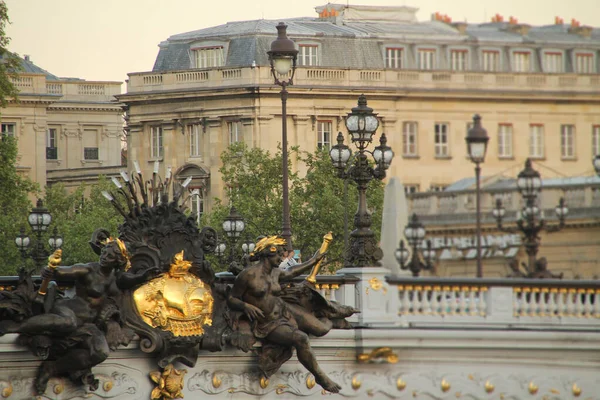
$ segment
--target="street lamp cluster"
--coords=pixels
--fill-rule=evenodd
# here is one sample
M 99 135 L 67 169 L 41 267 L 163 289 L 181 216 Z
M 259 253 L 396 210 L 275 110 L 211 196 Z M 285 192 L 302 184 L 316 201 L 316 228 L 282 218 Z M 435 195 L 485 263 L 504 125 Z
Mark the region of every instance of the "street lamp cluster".
M 425 241 L 426 247 L 422 248 L 422 244 L 426 235 L 426 229 L 418 219 L 417 215 L 413 213 L 411 219 L 405 228 L 404 233 L 409 245 L 412 249 L 412 253 L 405 245 L 403 240 L 400 241 L 399 247 L 395 252 L 396 259 L 400 265 L 401 269 L 406 270 L 410 270 L 414 277 L 418 277 L 422 270 L 432 270 L 434 261 L 436 256 L 435 251 L 432 247 L 431 240 Z M 422 254 L 419 254 L 420 250 Z
M 43 206 L 42 200 L 38 199 L 36 206 L 31 211 L 28 217 L 28 223 L 36 236 L 33 240 L 26 235 L 24 226 L 21 228 L 20 233 L 15 239 L 15 243 L 19 250 L 23 259 L 32 258 L 36 266 L 36 269 L 41 270 L 45 263 L 50 253 L 46 248 L 41 236 L 47 232 L 52 221 L 52 217 L 48 209 Z M 63 241 L 62 236 L 57 233 L 56 227 L 54 227 L 53 233 L 48 239 L 48 244 L 51 250 L 54 251 L 62 247 Z
M 366 190 L 369 182 L 373 179 L 383 180 L 394 156 L 393 150 L 387 145 L 387 138 L 383 132 L 380 138 L 380 144 L 371 152 L 366 149 L 379 125 L 379 122 L 372 108 L 368 107 L 366 97 L 362 94 L 358 100 L 358 106 L 353 108 L 346 118 L 346 127 L 351 136 L 351 141 L 356 145 L 358 152 L 352 162 L 348 165 L 352 153 L 348 146 L 344 144 L 344 135 L 340 132 L 337 137 L 337 144 L 330 149 L 330 157 L 334 166 L 338 171 L 338 177 L 345 179 L 350 178 L 357 184 L 358 194 L 358 209 L 353 221 L 355 228 L 350 235 L 350 244 L 345 256 L 346 267 L 361 267 L 377 265 L 383 254 L 377 243 L 374 232 L 370 228 L 372 223 L 371 214 L 367 208 Z M 375 163 L 375 168 L 371 167 L 366 153 L 370 153 Z
M 543 229 L 547 232 L 555 232 L 561 230 L 564 226 L 565 219 L 569 211 L 562 197 L 555 208 L 555 212 L 558 218 L 558 225 L 547 226 L 544 217 L 544 213 L 540 209 L 538 202 L 538 197 L 542 187 L 541 177 L 538 171 L 534 170 L 530 158 L 525 161 L 525 168 L 518 174 L 517 181 L 517 187 L 524 201 L 524 207 L 517 214 L 516 227 L 508 228 L 503 226 L 502 222 L 505 215 L 505 211 L 501 199 L 497 199 L 495 208 L 492 212 L 497 222 L 497 228 L 502 231 L 510 233 L 521 231 L 524 237 L 524 244 L 526 252 L 528 256 L 528 271 L 530 274 L 535 271 L 536 259 L 540 244 L 539 234 Z
M 243 217 L 238 213 L 236 209 L 232 206 L 229 214 L 222 223 L 222 227 L 227 239 L 229 246 L 221 240 L 216 246 L 215 253 L 221 261 L 225 256 L 226 250 L 229 249 L 229 253 L 227 257 L 227 264 L 231 264 L 236 258 L 237 253 L 236 248 L 237 243 L 245 229 L 245 222 Z M 249 255 L 254 249 L 255 243 L 247 238 L 241 245 L 242 252 L 244 256 Z

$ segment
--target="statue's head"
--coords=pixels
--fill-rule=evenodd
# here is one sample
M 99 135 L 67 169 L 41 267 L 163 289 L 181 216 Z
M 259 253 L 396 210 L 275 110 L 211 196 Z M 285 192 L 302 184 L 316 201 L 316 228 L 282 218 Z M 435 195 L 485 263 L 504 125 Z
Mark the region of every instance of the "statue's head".
M 118 268 L 121 269 L 128 270 L 131 266 L 126 246 L 124 242 L 117 238 L 116 239 L 111 238 L 107 239 L 100 255 L 100 263 L 104 266 L 110 266 L 116 269 Z
M 257 242 L 253 252 L 250 255 L 250 260 L 255 261 L 262 258 L 267 258 L 277 254 L 282 248 L 286 244 L 286 240 L 280 237 L 276 236 L 266 236 L 261 239 Z
M 538 270 L 546 270 L 547 268 L 547 261 L 546 257 L 540 257 L 536 262 L 536 266 Z

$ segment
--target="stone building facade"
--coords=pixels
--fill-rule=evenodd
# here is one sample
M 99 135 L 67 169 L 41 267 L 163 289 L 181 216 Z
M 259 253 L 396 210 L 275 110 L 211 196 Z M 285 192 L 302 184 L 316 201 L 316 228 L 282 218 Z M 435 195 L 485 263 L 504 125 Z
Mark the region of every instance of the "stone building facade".
M 39 184 L 42 189 L 47 185 L 63 181 L 67 187 L 76 187 L 82 182 L 96 182 L 99 175 L 117 175 L 122 162 L 121 157 L 123 130 L 123 112 L 121 106 L 114 97 L 121 92 L 121 82 L 102 82 L 68 78 L 60 78 L 36 66 L 26 55 L 22 62 L 23 71 L 13 81 L 19 91 L 19 102 L 11 101 L 8 106 L 0 111 L 0 119 L 2 134 L 14 136 L 18 141 L 18 154 L 17 167 L 20 172 Z
M 396 156 L 388 173 L 400 178 L 409 193 L 442 190 L 459 179 L 475 175 L 466 153 L 465 136 L 474 113 L 480 114 L 491 138 L 482 174 L 492 176 L 521 165 L 527 156 L 567 177 L 592 173 L 591 158 L 600 152 L 600 29 L 580 25 L 577 20 L 565 25 L 560 19 L 546 26 L 532 26 L 495 16 L 491 23 L 452 23 L 448 17 L 434 14 L 431 21 L 417 22 L 415 8 L 327 4 L 316 8 L 318 17 L 286 19 L 288 35 L 299 49 L 298 66 L 287 104 L 289 145 L 309 151 L 334 144 L 337 131 L 346 132 L 343 120 L 363 92 L 382 121 L 378 134 L 385 132 Z M 219 173 L 220 154 L 231 142 L 240 141 L 275 152 L 281 139 L 281 111 L 280 88 L 273 83 L 267 55 L 279 21 L 257 20 L 234 22 L 175 35 L 162 42 L 152 71 L 128 74 L 127 93 L 117 97 L 128 106 L 128 143 L 131 162 L 137 159 L 145 173 L 151 173 L 155 160 L 161 162 L 161 174 L 170 166 L 180 180 L 192 175 L 197 195 L 195 208 L 210 207 L 213 198 L 225 196 Z

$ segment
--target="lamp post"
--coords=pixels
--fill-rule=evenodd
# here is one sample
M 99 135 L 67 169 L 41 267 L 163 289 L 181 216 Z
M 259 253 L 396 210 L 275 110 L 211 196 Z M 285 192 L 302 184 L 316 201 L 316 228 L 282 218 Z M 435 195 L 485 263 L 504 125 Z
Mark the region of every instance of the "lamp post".
M 353 108 L 346 118 L 346 126 L 351 136 L 351 140 L 358 147 L 358 152 L 354 158 L 350 167 L 347 171 L 346 166 L 351 155 L 351 151 L 344 143 L 344 138 L 341 132 L 337 136 L 337 144 L 330 149 L 330 156 L 334 166 L 338 171 L 338 177 L 345 179 L 350 178 L 356 182 L 358 191 L 358 209 L 354 218 L 355 229 L 350 233 L 350 244 L 345 256 L 346 267 L 362 267 L 379 265 L 379 261 L 383 255 L 382 251 L 379 247 L 374 233 L 370 228 L 372 222 L 370 213 L 367 208 L 366 190 L 369 183 L 373 178 L 382 180 L 385 176 L 393 157 L 393 151 L 387 144 L 387 139 L 384 133 L 380 136 L 380 144 L 371 152 L 366 149 L 379 125 L 379 122 L 372 108 L 368 107 L 366 97 L 362 94 L 358 100 L 358 106 Z M 375 162 L 375 168 L 370 167 L 366 153 L 371 154 Z
M 271 44 L 271 50 L 267 52 L 269 58 L 271 70 L 275 84 L 281 86 L 282 120 L 282 169 L 283 177 L 282 182 L 283 186 L 282 190 L 283 202 L 282 229 L 282 236 L 286 241 L 287 250 L 292 250 L 292 235 L 290 219 L 289 200 L 288 173 L 287 127 L 287 112 L 286 108 L 288 93 L 286 87 L 293 84 L 293 79 L 296 68 L 296 63 L 298 51 L 295 46 L 294 42 L 287 37 L 287 25 L 281 21 L 277 26 L 278 36 Z M 291 70 L 291 74 L 287 77 Z
M 538 206 L 538 196 L 541 190 L 541 178 L 539 172 L 533 169 L 531 160 L 527 159 L 525 163 L 525 168 L 518 174 L 517 181 L 517 186 L 524 200 L 525 205 L 517 214 L 516 227 L 512 228 L 503 227 L 502 222 L 505 212 L 501 199 L 496 199 L 496 206 L 493 211 L 493 215 L 496 219 L 498 229 L 505 232 L 512 233 L 520 231 L 523 235 L 525 248 L 528 255 L 528 271 L 530 274 L 535 271 L 536 257 L 540 244 L 539 234 L 543 229 L 547 232 L 555 232 L 561 230 L 564 226 L 564 222 L 568 213 L 568 209 L 565 204 L 564 199 L 560 198 L 558 205 L 554 208 L 559 221 L 558 225 L 550 226 L 546 226 L 543 213 Z
M 433 269 L 433 261 L 435 258 L 435 251 L 432 247 L 430 239 L 426 241 L 426 248 L 422 250 L 422 244 L 426 233 L 426 229 L 418 219 L 417 215 L 413 213 L 411 219 L 405 228 L 405 236 L 412 250 L 412 256 L 409 255 L 409 249 L 405 247 L 404 240 L 400 240 L 399 247 L 395 252 L 396 259 L 403 270 L 410 270 L 414 277 L 418 277 L 422 270 L 429 270 Z M 419 254 L 420 247 L 422 251 L 422 258 Z
M 28 217 L 28 222 L 31 228 L 35 232 L 36 238 L 32 241 L 25 233 L 25 227 L 21 228 L 20 233 L 15 239 L 15 243 L 19 250 L 23 259 L 32 258 L 38 271 L 42 268 L 50 253 L 46 248 L 43 242 L 42 237 L 43 233 L 48 231 L 49 226 L 52 220 L 52 217 L 48 209 L 43 206 L 42 200 L 38 199 L 35 207 L 31 211 Z M 58 234 L 56 226 L 54 227 L 53 234 L 49 237 L 48 242 L 49 246 L 52 251 L 59 249 L 63 245 L 63 240 L 62 236 Z M 30 244 L 34 245 L 29 249 Z
M 477 113 L 473 118 L 473 127 L 469 130 L 465 139 L 467 144 L 468 153 L 471 160 L 475 165 L 476 187 L 476 236 L 477 258 L 477 277 L 479 278 L 483 277 L 481 242 L 481 220 L 480 197 L 480 175 L 481 171 L 480 164 L 484 162 L 489 138 L 486 131 L 481 124 L 481 118 Z
M 229 248 L 230 246 L 228 261 L 230 263 L 234 261 L 236 252 L 235 245 L 240 236 L 243 232 L 245 228 L 245 223 L 243 217 L 238 213 L 236 209 L 232 206 L 230 210 L 230 214 L 228 216 L 223 222 L 222 226 L 230 244 Z M 224 247 L 222 249 L 224 254 L 226 244 L 222 243 Z

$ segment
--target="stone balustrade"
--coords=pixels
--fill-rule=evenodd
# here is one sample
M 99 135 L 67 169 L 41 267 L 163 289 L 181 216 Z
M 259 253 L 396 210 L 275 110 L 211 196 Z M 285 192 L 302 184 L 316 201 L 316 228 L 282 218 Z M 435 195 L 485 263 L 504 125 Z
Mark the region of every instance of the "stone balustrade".
M 369 87 L 383 89 L 443 89 L 466 90 L 481 89 L 487 92 L 502 91 L 515 91 L 526 92 L 535 88 L 536 92 L 597 94 L 600 87 L 600 75 L 562 74 L 490 73 L 460 71 L 426 71 L 386 69 L 382 70 L 366 70 L 318 67 L 297 67 L 294 79 L 294 86 L 308 86 L 313 87 L 338 85 L 346 87 Z M 223 67 L 207 69 L 194 69 L 178 71 L 129 73 L 128 93 L 182 89 L 268 85 L 273 85 L 273 80 L 269 67 L 240 67 L 234 68 Z
M 45 76 L 40 74 L 20 74 L 16 77 L 12 78 L 13 83 L 19 91 L 21 95 L 60 95 L 62 100 L 97 101 L 113 101 L 115 96 L 121 93 L 121 82 L 99 82 L 79 80 L 47 80 Z

